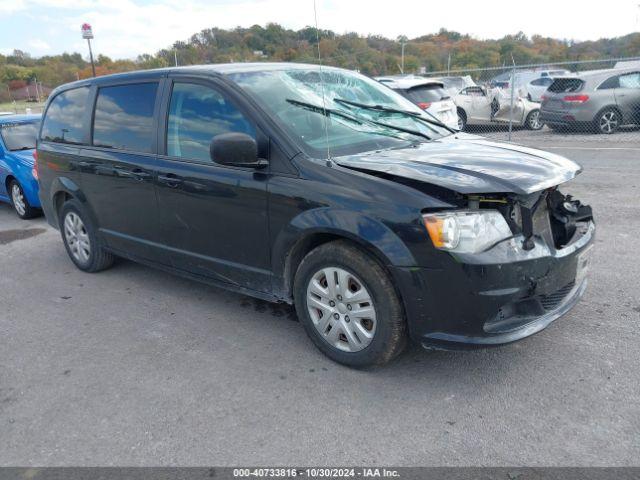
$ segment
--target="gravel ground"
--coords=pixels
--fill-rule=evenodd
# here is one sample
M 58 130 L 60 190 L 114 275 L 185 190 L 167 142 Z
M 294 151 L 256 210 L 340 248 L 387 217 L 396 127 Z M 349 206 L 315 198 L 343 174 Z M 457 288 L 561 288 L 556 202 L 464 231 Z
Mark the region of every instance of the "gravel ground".
M 106 272 L 90 275 L 76 270 L 66 255 L 58 233 L 39 220 L 23 222 L 16 219 L 7 205 L 0 209 L 0 465 L 334 465 L 480 465 L 484 466 L 545 465 L 638 465 L 640 457 L 640 329 L 640 251 L 640 150 L 585 150 L 583 140 L 572 138 L 573 146 L 557 146 L 558 152 L 583 163 L 586 171 L 564 189 L 594 206 L 599 229 L 586 297 L 571 312 L 538 335 L 509 346 L 469 352 L 429 352 L 415 347 L 389 366 L 368 371 L 354 371 L 332 363 L 313 348 L 291 310 L 181 279 L 124 260 Z M 624 145 L 621 136 L 615 136 L 612 145 Z

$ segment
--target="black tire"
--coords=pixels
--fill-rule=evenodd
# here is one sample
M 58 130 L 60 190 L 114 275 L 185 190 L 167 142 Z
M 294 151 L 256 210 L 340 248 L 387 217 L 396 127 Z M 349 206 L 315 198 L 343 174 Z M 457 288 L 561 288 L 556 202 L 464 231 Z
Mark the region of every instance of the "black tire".
M 91 218 L 87 213 L 81 203 L 76 200 L 72 199 L 65 202 L 59 212 L 59 224 L 63 242 L 70 258 L 78 269 L 86 272 L 93 273 L 109 268 L 114 263 L 114 255 L 104 249 L 102 243 L 96 234 L 97 230 Z M 84 260 L 73 253 L 67 235 L 65 222 L 70 214 L 76 215 L 80 220 L 82 224 L 81 232 L 86 232 L 86 236 L 90 247 L 88 257 Z
M 9 184 L 8 194 L 11 199 L 11 203 L 18 217 L 24 220 L 31 219 L 40 216 L 42 213 L 40 209 L 33 207 L 29 204 L 28 200 L 25 195 L 22 187 L 17 180 L 13 179 Z M 13 193 L 14 189 L 18 189 L 22 204 L 23 205 L 19 206 L 13 201 Z
M 312 251 L 303 259 L 296 272 L 294 283 L 294 298 L 298 316 L 307 333 L 317 348 L 334 361 L 351 367 L 360 368 L 387 363 L 403 351 L 407 343 L 407 327 L 402 305 L 389 275 L 379 262 L 374 257 L 347 241 L 339 240 L 322 245 Z M 370 296 L 376 313 L 375 328 L 372 339 L 366 347 L 358 351 L 344 351 L 330 344 L 316 327 L 310 315 L 307 300 L 307 289 L 314 276 L 323 269 L 332 267 L 341 269 L 360 279 Z M 357 332 L 351 323 L 353 334 Z M 345 316 L 347 323 L 349 318 Z
M 528 113 L 525 123 L 526 128 L 530 130 L 535 131 L 541 130 L 544 126 L 544 123 L 540 121 L 540 109 L 535 109 Z M 537 115 L 537 120 L 536 118 Z
M 457 109 L 458 121 L 458 126 L 461 131 L 465 131 L 467 126 L 467 116 L 464 110 L 460 109 Z
M 614 108 L 606 108 L 599 112 L 594 121 L 594 127 L 597 133 L 604 134 L 612 134 L 617 132 L 621 126 L 622 120 L 620 113 Z

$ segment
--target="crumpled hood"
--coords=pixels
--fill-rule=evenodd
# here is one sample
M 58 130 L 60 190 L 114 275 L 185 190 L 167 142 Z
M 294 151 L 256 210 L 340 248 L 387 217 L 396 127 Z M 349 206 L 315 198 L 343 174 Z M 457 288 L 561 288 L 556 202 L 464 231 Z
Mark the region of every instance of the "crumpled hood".
M 422 181 L 465 194 L 478 193 L 505 193 L 528 194 L 561 184 L 575 177 L 582 169 L 578 164 L 561 156 L 531 148 L 510 144 L 490 141 L 482 137 L 460 133 L 436 141 L 420 144 L 416 147 L 372 152 L 348 156 L 337 157 L 333 160 L 341 166 L 367 170 Z

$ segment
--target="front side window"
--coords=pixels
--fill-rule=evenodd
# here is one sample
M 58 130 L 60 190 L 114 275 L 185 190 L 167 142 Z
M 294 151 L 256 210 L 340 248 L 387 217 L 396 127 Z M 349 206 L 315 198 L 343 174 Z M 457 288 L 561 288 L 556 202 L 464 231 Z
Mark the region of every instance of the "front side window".
M 629 89 L 640 89 L 640 73 L 635 73 L 626 74 L 620 76 L 619 79 L 620 88 Z
M 131 84 L 109 87 L 103 87 L 98 90 L 94 119 L 93 134 L 93 145 L 103 147 L 151 154 L 153 137 L 152 133 L 153 125 L 153 115 L 158 83 L 149 83 Z
M 32 122 L 30 123 L 25 123 L 5 124 L 0 126 L 0 133 L 5 146 L 7 150 L 12 151 L 28 150 L 35 149 L 36 145 L 36 139 L 38 131 L 38 122 Z
M 247 134 L 255 138 L 256 134 L 255 128 L 235 106 L 218 91 L 210 87 L 198 84 L 184 83 L 175 83 L 172 90 L 167 129 L 167 155 L 182 158 L 201 161 L 211 161 L 210 152 L 210 145 L 213 137 L 220 134 L 234 132 Z
M 84 130 L 84 126 L 83 122 L 88 100 L 89 91 L 89 87 L 81 87 L 60 93 L 53 99 L 47 109 L 43 123 L 41 137 L 43 140 L 61 143 L 77 144 L 81 144 L 83 140 Z

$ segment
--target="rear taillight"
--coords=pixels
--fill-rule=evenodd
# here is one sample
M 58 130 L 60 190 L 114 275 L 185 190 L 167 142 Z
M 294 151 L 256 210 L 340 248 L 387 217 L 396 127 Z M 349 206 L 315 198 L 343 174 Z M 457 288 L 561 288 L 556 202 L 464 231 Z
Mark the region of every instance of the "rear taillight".
M 429 102 L 420 102 L 417 104 L 421 109 L 426 110 L 431 106 L 431 103 Z
M 38 162 L 37 164 L 38 157 L 37 152 L 38 151 L 34 150 L 33 155 L 34 161 L 34 165 L 32 169 L 32 175 L 37 181 L 38 179 Z
M 541 101 L 544 101 L 548 99 L 549 98 L 545 95 L 541 95 Z
M 579 103 L 584 103 L 588 101 L 590 96 L 586 95 L 568 95 L 563 98 L 564 102 Z

